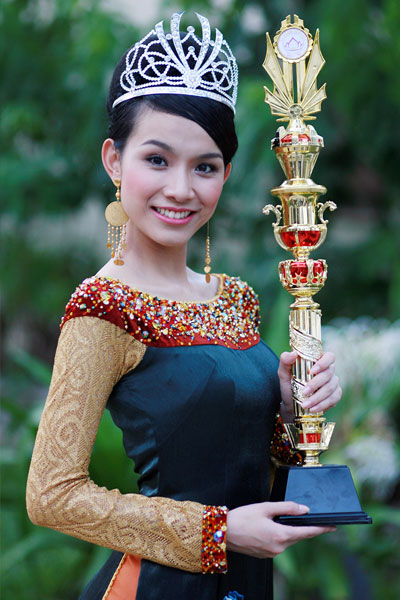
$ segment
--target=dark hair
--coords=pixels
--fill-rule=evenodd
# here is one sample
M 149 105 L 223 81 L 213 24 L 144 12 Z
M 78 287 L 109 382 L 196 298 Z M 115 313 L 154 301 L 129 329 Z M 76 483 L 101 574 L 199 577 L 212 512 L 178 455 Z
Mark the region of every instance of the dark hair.
M 148 107 L 163 112 L 183 117 L 192 120 L 205 130 L 222 152 L 225 166 L 229 163 L 237 150 L 238 144 L 235 128 L 233 111 L 226 105 L 218 101 L 203 97 L 175 94 L 153 94 L 124 101 L 112 108 L 113 102 L 124 92 L 120 84 L 120 77 L 126 66 L 125 58 L 130 49 L 122 57 L 116 67 L 111 82 L 107 102 L 107 110 L 109 118 L 109 136 L 113 139 L 117 149 L 122 152 L 129 136 L 135 128 L 139 112 L 142 107 Z

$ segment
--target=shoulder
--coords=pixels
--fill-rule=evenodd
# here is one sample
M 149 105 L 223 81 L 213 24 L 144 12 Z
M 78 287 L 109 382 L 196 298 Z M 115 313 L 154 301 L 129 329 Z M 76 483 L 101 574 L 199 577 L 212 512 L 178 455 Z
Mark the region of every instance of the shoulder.
M 258 299 L 251 287 L 237 277 L 232 277 L 222 274 L 220 278 L 220 286 L 216 297 L 207 302 L 183 302 L 168 300 L 139 291 L 111 278 L 97 276 L 84 280 L 72 295 L 67 305 L 61 326 L 73 318 L 87 316 L 108 321 L 121 328 L 142 343 L 153 346 L 186 346 L 202 344 L 218 344 L 240 349 L 253 345 L 258 339 Z
M 245 281 L 236 276 L 229 276 L 225 274 L 222 274 L 223 282 L 223 287 L 227 292 L 233 303 L 243 307 L 244 310 L 255 311 L 258 315 L 259 307 L 259 303 L 258 296 L 250 285 Z
M 236 276 L 229 276 L 223 273 L 222 278 L 222 287 L 223 291 L 220 297 L 221 307 L 226 310 L 230 317 L 229 321 L 234 329 L 232 333 L 235 337 L 245 337 L 253 342 L 259 339 L 258 329 L 260 321 L 258 297 L 253 288 L 246 282 Z
M 122 290 L 118 290 L 117 282 L 111 278 L 94 276 L 86 279 L 77 287 L 71 296 L 66 306 L 65 313 L 61 322 L 61 328 L 72 318 L 84 316 L 96 317 L 105 320 L 109 321 L 125 329 L 120 313 L 122 302 L 121 296 Z
M 258 296 L 254 290 L 247 282 L 243 280 L 238 276 L 232 276 L 225 274 L 220 274 L 220 276 L 224 281 L 224 285 L 236 291 L 237 294 L 250 300 L 257 302 L 258 300 Z

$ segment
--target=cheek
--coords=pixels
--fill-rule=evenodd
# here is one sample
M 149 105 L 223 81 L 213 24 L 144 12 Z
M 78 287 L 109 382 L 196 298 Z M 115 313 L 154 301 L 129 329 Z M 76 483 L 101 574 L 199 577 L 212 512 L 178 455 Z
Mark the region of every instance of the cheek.
M 215 208 L 218 202 L 222 192 L 223 186 L 223 179 L 208 182 L 208 185 L 204 187 L 202 195 L 204 205 L 210 208 Z
M 136 169 L 132 168 L 124 171 L 121 184 L 121 199 L 123 204 L 128 206 L 136 202 L 139 204 L 143 204 L 154 193 L 156 186 L 155 182 L 149 176 L 145 169 Z

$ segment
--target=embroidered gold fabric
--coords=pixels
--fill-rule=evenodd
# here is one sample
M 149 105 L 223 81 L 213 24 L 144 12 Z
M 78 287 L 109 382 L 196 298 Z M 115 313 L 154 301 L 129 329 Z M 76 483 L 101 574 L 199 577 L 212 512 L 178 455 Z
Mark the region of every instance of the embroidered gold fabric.
M 112 323 L 93 317 L 80 317 L 69 320 L 64 326 L 59 340 L 51 385 L 37 436 L 29 474 L 27 490 L 27 507 L 29 516 L 33 522 L 103 546 L 191 572 L 201 572 L 201 551 L 203 506 L 195 502 L 181 502 L 162 497 L 150 498 L 137 494 L 124 494 L 98 486 L 89 478 L 88 469 L 91 453 L 103 411 L 111 391 L 116 382 L 139 363 L 145 352 L 146 346 Z

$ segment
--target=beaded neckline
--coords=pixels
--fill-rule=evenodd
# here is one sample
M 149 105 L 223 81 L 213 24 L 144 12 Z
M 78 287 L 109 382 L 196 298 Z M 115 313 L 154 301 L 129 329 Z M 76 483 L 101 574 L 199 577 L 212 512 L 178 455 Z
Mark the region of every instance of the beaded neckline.
M 161 347 L 213 344 L 223 345 L 233 349 L 244 350 L 258 343 L 259 339 L 258 328 L 259 319 L 257 298 L 252 289 L 238 278 L 221 275 L 219 292 L 212 300 L 201 302 L 193 302 L 162 299 L 140 291 L 109 277 L 93 277 L 84 280 L 71 296 L 61 323 L 61 328 L 71 318 L 87 316 L 106 320 L 116 325 L 146 345 Z
M 185 306 L 192 305 L 208 305 L 218 301 L 225 291 L 225 283 L 227 276 L 224 274 L 219 274 L 213 273 L 212 275 L 218 278 L 219 283 L 216 295 L 214 295 L 211 299 L 202 301 L 182 300 L 176 300 L 162 297 L 158 295 L 153 295 L 143 291 L 135 287 L 125 283 L 118 279 L 108 276 L 95 276 L 90 279 L 102 281 L 106 281 L 119 286 L 144 298 L 172 304 Z

